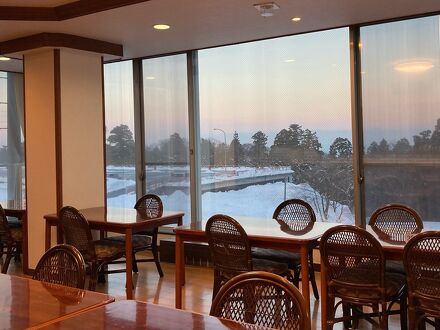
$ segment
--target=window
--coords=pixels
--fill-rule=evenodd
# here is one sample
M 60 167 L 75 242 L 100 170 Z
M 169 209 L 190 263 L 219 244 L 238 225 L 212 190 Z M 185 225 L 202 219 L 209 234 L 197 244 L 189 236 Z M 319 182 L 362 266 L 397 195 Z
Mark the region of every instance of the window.
M 118 207 L 131 208 L 135 205 L 136 199 L 135 147 L 134 132 L 134 105 L 133 82 L 133 66 L 132 61 L 126 61 L 104 65 L 105 114 L 106 136 L 106 161 L 107 183 L 107 204 L 111 207 Z
M 234 217 L 247 216 L 263 218 L 271 217 L 276 206 L 286 199 L 295 198 L 304 199 L 312 205 L 319 221 L 354 223 L 353 210 L 353 199 L 351 109 L 349 59 L 349 34 L 347 28 L 203 50 L 198 52 L 200 109 L 202 217 L 206 219 L 216 213 L 224 213 Z
M 190 222 L 190 179 L 188 137 L 188 99 L 187 76 L 187 63 L 186 54 L 176 55 L 142 60 L 143 81 L 145 154 L 145 192 L 159 195 L 163 202 L 165 211 L 176 211 L 185 212 L 184 223 Z
M 3 206 L 21 208 L 25 203 L 25 175 L 24 152 L 23 113 L 23 75 L 19 73 L 4 72 L 0 72 L 0 200 Z
M 440 86 L 439 63 L 440 48 L 439 31 L 439 16 L 434 16 L 365 27 L 361 29 L 362 96 L 363 102 L 365 192 L 366 213 L 367 217 L 377 208 L 387 203 L 404 203 L 417 210 L 428 227 L 426 221 L 433 221 L 438 219 L 440 215 L 440 152 L 440 95 L 438 91 Z

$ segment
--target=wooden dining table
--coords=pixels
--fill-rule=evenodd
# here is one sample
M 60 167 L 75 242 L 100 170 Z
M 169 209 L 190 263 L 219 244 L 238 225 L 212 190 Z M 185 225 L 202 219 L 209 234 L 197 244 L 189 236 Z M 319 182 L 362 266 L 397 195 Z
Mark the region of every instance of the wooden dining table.
M 27 278 L 4 274 L 0 274 L 0 329 L 23 329 L 36 326 L 46 325 L 69 316 L 113 302 L 114 298 L 106 294 L 99 293 L 42 282 Z
M 284 228 L 285 224 L 280 224 L 274 219 L 262 219 L 246 217 L 236 217 L 235 219 L 239 222 L 246 232 L 248 236 L 251 246 L 269 248 L 301 253 L 301 276 L 302 294 L 309 303 L 310 299 L 308 256 L 309 251 L 315 247 L 319 239 L 326 230 L 340 224 L 323 222 L 316 222 L 309 226 L 301 230 L 295 231 Z M 207 238 L 205 230 L 206 221 L 203 221 L 177 227 L 174 230 L 176 237 L 176 250 L 175 307 L 182 308 L 182 287 L 185 281 L 184 266 L 184 242 L 193 241 L 207 242 Z M 310 314 L 310 304 L 307 303 L 308 311 Z
M 387 235 L 376 228 L 369 225 L 367 225 L 365 229 L 375 237 L 380 243 L 384 253 L 385 260 L 394 260 L 403 261 L 403 254 L 406 241 L 401 238 L 396 239 Z M 326 330 L 327 326 L 327 281 L 325 280 L 327 276 L 327 271 L 325 266 L 321 261 L 321 328 Z M 423 232 L 429 230 L 440 230 L 440 224 L 434 223 L 429 226 L 430 229 L 423 229 L 419 232 Z M 406 240 L 407 240 L 411 237 L 407 237 Z
M 86 329 L 91 330 L 104 329 L 108 330 L 119 329 L 150 329 L 154 330 L 183 329 L 189 330 L 194 329 L 224 330 L 229 329 L 237 330 L 248 329 L 258 329 L 262 330 L 266 328 L 219 318 L 207 315 L 170 308 L 153 304 L 130 300 L 120 301 L 91 310 L 43 327 L 45 329 L 78 329 L 79 325 L 86 325 Z
M 132 250 L 133 250 L 132 241 L 132 235 L 138 232 L 150 230 L 160 226 L 171 225 L 173 224 L 182 225 L 183 218 L 184 214 L 179 212 L 164 212 L 161 217 L 151 219 L 146 217 L 134 209 L 126 208 L 115 208 L 96 207 L 79 210 L 88 221 L 90 228 L 94 230 L 98 230 L 102 232 L 112 232 L 125 234 L 126 280 L 126 295 L 127 299 L 133 299 Z M 51 226 L 59 226 L 59 221 L 58 214 L 49 214 L 44 216 L 46 221 L 45 234 L 45 244 L 46 250 L 50 248 L 51 244 Z M 57 243 L 62 243 L 62 236 L 60 230 L 57 230 Z

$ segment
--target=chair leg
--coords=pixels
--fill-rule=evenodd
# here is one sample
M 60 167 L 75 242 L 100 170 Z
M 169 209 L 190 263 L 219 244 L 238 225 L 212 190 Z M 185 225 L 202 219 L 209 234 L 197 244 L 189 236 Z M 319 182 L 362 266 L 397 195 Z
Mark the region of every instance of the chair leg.
M 333 294 L 328 294 L 327 303 L 327 325 L 326 330 L 333 330 L 335 313 L 335 298 Z
M 3 265 L 2 268 L 1 272 L 4 274 L 6 274 L 7 273 L 10 262 L 13 256 L 14 251 L 12 247 L 13 246 L 8 246 L 7 248 L 5 260 Z
M 387 304 L 385 303 L 381 303 L 381 310 L 379 315 L 380 319 L 380 329 L 383 330 L 388 330 L 388 321 Z
M 402 330 L 406 330 L 408 329 L 407 312 L 407 296 L 405 293 L 400 299 L 399 303 L 400 305 L 400 320 L 401 328 Z
M 314 295 L 315 299 L 318 300 L 319 300 L 319 293 L 316 282 L 315 275 L 314 267 L 313 262 L 313 251 L 310 251 L 309 254 L 309 272 L 310 282 L 311 282 Z
M 348 329 L 351 328 L 351 320 L 350 322 L 351 314 L 351 307 L 349 304 L 345 303 L 342 304 L 343 313 L 343 317 L 347 319 L 343 321 L 344 329 Z
M 98 277 L 99 266 L 97 264 L 93 263 L 92 263 L 90 267 L 90 274 L 89 285 L 88 290 L 93 291 L 95 291 Z
M 138 273 L 138 267 L 136 257 L 135 255 L 135 251 L 133 251 L 132 254 L 132 271 L 136 273 Z
M 164 276 L 160 263 L 158 251 L 157 241 L 158 229 L 156 228 L 153 234 L 152 239 L 152 251 L 157 270 L 161 278 L 162 277 Z

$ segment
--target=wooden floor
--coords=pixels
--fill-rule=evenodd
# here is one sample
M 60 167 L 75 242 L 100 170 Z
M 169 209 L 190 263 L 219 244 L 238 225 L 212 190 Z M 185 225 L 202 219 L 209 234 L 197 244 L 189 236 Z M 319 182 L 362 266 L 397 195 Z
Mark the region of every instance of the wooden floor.
M 162 263 L 162 267 L 164 272 L 164 277 L 160 278 L 155 267 L 154 263 L 139 263 L 139 273 L 134 275 L 135 289 L 135 299 L 154 303 L 174 308 L 175 298 L 175 269 L 174 264 L 166 263 Z M 207 314 L 210 310 L 213 278 L 213 273 L 212 268 L 191 266 L 186 266 L 186 284 L 184 288 L 184 298 L 183 305 L 185 309 Z M 98 283 L 97 287 L 97 291 L 115 296 L 117 300 L 121 300 L 125 299 L 125 273 L 107 274 L 107 283 Z M 311 296 L 311 307 L 312 329 L 320 329 L 320 303 Z M 8 273 L 23 276 L 20 263 L 15 264 L 12 260 Z M 391 329 L 400 329 L 399 316 L 392 316 L 389 323 Z M 359 329 L 377 329 L 366 322 L 360 325 Z M 318 283 L 318 288 L 320 285 L 320 273 L 317 272 L 316 275 Z M 124 265 L 112 265 L 111 268 L 120 268 Z M 343 329 L 339 323 L 334 329 Z M 433 329 L 428 326 L 427 329 Z

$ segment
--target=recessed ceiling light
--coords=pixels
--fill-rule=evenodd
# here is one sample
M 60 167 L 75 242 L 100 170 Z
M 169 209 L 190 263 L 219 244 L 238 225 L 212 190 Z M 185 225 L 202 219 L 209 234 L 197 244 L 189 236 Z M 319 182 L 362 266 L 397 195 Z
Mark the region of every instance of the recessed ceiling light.
M 149 80 L 153 80 L 156 78 L 153 76 L 146 76 L 145 79 Z
M 294 59 L 286 59 L 284 62 L 289 63 L 297 61 Z
M 170 29 L 170 25 L 164 24 L 155 24 L 153 27 L 154 29 L 159 30 L 165 30 Z
M 0 57 L 0 61 L 8 61 L 11 59 L 9 57 L 1 56 Z
M 290 19 L 294 22 L 298 22 L 301 21 L 301 17 L 293 17 Z
M 413 59 L 415 60 L 410 60 L 398 62 L 394 64 L 394 68 L 396 71 L 408 73 L 419 73 L 427 71 L 434 67 L 432 60 L 424 59 Z

